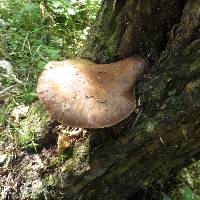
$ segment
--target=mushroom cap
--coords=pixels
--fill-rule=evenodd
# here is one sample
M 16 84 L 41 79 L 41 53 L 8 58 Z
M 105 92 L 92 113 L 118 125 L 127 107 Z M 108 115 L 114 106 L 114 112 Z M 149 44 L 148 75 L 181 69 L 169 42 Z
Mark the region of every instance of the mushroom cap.
M 88 60 L 80 59 L 73 59 L 62 61 L 51 61 L 45 66 L 45 70 L 41 75 L 38 82 L 37 91 L 39 97 L 46 107 L 53 118 L 62 124 L 73 127 L 92 128 L 101 128 L 111 126 L 121 121 L 133 112 L 136 106 L 136 102 L 134 94 L 134 85 L 137 79 L 143 72 L 144 66 L 146 65 L 146 61 L 141 58 L 133 56 L 123 60 L 109 64 L 95 64 Z

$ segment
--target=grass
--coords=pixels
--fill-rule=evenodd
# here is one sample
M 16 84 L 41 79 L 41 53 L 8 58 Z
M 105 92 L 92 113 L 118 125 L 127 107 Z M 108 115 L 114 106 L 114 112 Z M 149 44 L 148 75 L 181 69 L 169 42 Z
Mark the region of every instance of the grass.
M 12 183 L 22 185 L 27 182 L 17 182 L 16 177 L 24 177 L 28 180 L 29 174 L 34 174 L 30 163 L 35 159 L 34 155 L 29 155 L 26 159 L 21 162 L 20 159 L 23 159 L 27 152 L 34 151 L 38 156 L 37 151 L 38 145 L 37 140 L 43 137 L 39 132 L 39 125 L 35 127 L 37 131 L 24 122 L 22 125 L 16 123 L 13 115 L 13 111 L 21 106 L 28 106 L 30 112 L 35 112 L 30 119 L 38 124 L 37 119 L 39 119 L 38 113 L 31 110 L 31 105 L 38 100 L 36 92 L 36 87 L 38 78 L 44 67 L 50 60 L 60 60 L 68 58 L 75 57 L 78 51 L 83 45 L 86 39 L 86 35 L 93 21 L 98 9 L 99 0 L 87 1 L 89 0 L 83 0 L 78 4 L 71 1 L 64 1 L 60 0 L 48 1 L 48 4 L 44 5 L 44 1 L 24 0 L 0 0 L 0 61 L 5 60 L 11 64 L 13 69 L 13 73 L 23 84 L 16 83 L 12 76 L 6 74 L 6 70 L 0 67 L 0 92 L 7 88 L 7 91 L 0 95 L 0 167 L 1 171 L 0 186 L 0 199 L 7 199 L 6 194 L 30 196 L 26 194 L 26 190 L 13 192 Z M 45 166 L 48 166 L 51 159 L 56 160 L 54 150 L 50 150 L 43 153 L 45 155 L 41 162 L 46 163 Z M 6 158 L 2 164 L 1 159 Z M 36 175 L 33 175 L 32 179 L 36 178 Z M 23 175 L 24 171 L 28 173 Z M 48 158 L 45 157 L 49 154 Z
M 42 2 L 26 0 L 4 0 L 0 2 L 0 18 L 5 25 L 0 26 L 0 43 L 2 48 L 0 50 L 0 59 L 9 61 L 12 64 L 14 73 L 23 83 L 23 85 L 19 85 L 8 93 L 10 94 L 3 99 L 2 100 L 4 108 L 0 110 L 0 126 L 8 128 L 6 124 L 9 124 L 9 115 L 16 106 L 21 105 L 29 105 L 38 99 L 36 92 L 36 86 L 39 75 L 43 71 L 45 64 L 52 60 L 61 60 L 71 57 L 75 57 L 78 51 L 84 43 L 87 32 L 94 20 L 98 7 L 99 0 L 89 1 L 80 1 L 83 3 L 72 3 L 72 1 L 50 1 L 45 5 L 43 1 Z M 4 78 L 1 81 L 2 88 L 6 88 L 15 84 L 15 80 Z M 7 103 L 3 103 L 6 99 Z

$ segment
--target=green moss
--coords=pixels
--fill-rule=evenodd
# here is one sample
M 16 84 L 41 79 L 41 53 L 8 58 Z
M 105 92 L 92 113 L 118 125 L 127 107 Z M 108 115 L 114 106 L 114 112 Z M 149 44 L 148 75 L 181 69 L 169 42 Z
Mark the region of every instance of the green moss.
M 164 77 L 160 80 L 159 85 L 160 86 L 155 86 L 155 87 L 151 89 L 151 98 L 153 98 L 155 100 L 160 100 L 163 96 L 167 95 L 165 93 L 165 89 L 167 85 L 168 79 L 167 77 Z
M 192 64 L 191 64 L 189 68 L 191 72 L 195 71 L 200 70 L 200 54 L 199 57 L 198 55 Z
M 44 139 L 46 132 L 47 134 L 46 126 L 51 119 L 50 118 L 47 112 L 40 102 L 36 102 L 30 108 L 26 118 L 20 122 L 20 124 L 18 128 L 18 139 L 20 144 L 22 148 L 34 148 L 38 147 L 40 142 L 38 144 L 38 141 L 40 141 L 43 139 Z
M 127 172 L 131 167 L 132 166 L 132 162 L 126 162 L 126 164 L 123 163 L 115 169 L 113 169 L 112 173 L 108 174 L 106 178 L 107 178 L 108 182 L 110 180 L 113 180 L 113 178 L 123 176 L 123 174 Z
M 120 40 L 119 42 L 119 37 L 120 39 L 123 32 L 123 26 L 124 28 L 123 24 L 122 15 L 123 17 L 122 12 L 120 16 L 119 14 L 116 19 L 114 20 L 116 20 L 115 29 L 114 33 L 112 34 L 107 45 L 110 57 L 115 56 L 117 53 L 118 48 Z
M 187 84 L 186 88 L 186 92 L 190 93 L 191 92 L 197 89 L 199 89 L 200 85 L 200 80 L 196 80 L 194 81 L 193 81 Z
M 178 174 L 175 178 L 175 179 L 178 183 L 178 185 L 173 187 L 171 191 L 169 193 L 170 197 L 171 197 L 174 199 L 199 199 L 200 193 L 200 174 L 199 165 L 199 161 L 197 161 L 187 167 L 183 168 Z
M 114 61 L 114 58 L 117 54 L 118 47 L 121 40 L 120 39 L 122 34 L 124 30 L 123 21 L 122 19 L 123 15 L 118 13 L 116 17 L 116 14 L 117 10 L 113 7 L 113 3 L 115 3 L 115 1 L 105 1 L 102 6 L 101 9 L 98 19 L 95 24 L 91 31 L 92 35 L 88 38 L 90 39 L 83 50 L 79 55 L 84 58 L 89 59 L 96 62 L 105 63 Z M 103 15 L 101 14 L 104 13 Z
M 157 121 L 156 121 L 152 119 L 148 120 L 148 122 L 146 123 L 146 127 L 145 128 L 147 132 L 153 132 L 153 131 L 157 125 L 158 124 Z
M 35 133 L 31 130 L 26 132 L 25 131 L 19 132 L 19 136 L 21 137 L 19 137 L 21 145 L 24 146 L 28 144 L 32 141 L 34 141 L 36 137 Z
M 174 96 L 176 93 L 176 89 L 173 90 L 168 92 L 168 96 Z
M 58 181 L 57 177 L 55 175 L 51 175 L 51 173 L 46 179 L 46 185 L 48 186 L 52 186 L 53 187 L 54 185 L 55 187 Z

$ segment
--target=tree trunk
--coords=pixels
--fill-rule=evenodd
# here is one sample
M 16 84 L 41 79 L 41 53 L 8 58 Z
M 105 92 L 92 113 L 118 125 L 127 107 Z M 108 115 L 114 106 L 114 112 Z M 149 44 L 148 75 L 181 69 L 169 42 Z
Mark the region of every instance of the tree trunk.
M 80 56 L 100 63 L 110 62 L 136 54 L 146 57 L 150 61 L 150 66 L 137 84 L 138 109 L 128 119 L 111 128 L 93 130 L 83 142 L 74 145 L 71 155 L 66 161 L 61 170 L 56 170 L 52 175 L 56 181 L 51 187 L 46 187 L 50 194 L 49 198 L 59 199 L 104 200 L 125 200 L 132 194 L 142 188 L 147 188 L 154 182 L 167 178 L 193 156 L 200 152 L 200 147 L 200 34 L 200 2 L 196 0 L 142 0 L 126 0 L 122 1 L 116 0 L 104 0 L 87 43 Z
M 165 1 L 161 0 L 141 1 L 134 0 L 118 1 L 112 1 L 104 0 L 98 14 L 96 22 L 89 37 L 87 45 L 80 55 L 83 57 L 100 63 L 109 62 L 135 54 L 142 55 L 149 59 L 151 66 L 146 71 L 143 77 L 138 81 L 137 90 L 137 96 L 140 101 L 140 106 L 138 106 L 138 112 L 134 114 L 127 120 L 114 127 L 102 130 L 98 130 L 94 133 L 81 145 L 76 150 L 78 153 L 77 158 L 80 160 L 78 168 L 68 180 L 71 184 L 70 193 L 74 199 L 121 199 L 127 199 L 129 195 L 141 189 L 150 186 L 152 182 L 169 177 L 174 171 L 185 163 L 189 159 L 200 151 L 200 63 L 200 2 L 195 0 L 183 1 L 184 0 Z M 74 176 L 78 171 L 78 175 Z
M 200 139 L 199 135 L 200 131 L 200 57 L 200 2 L 195 0 L 183 1 L 184 0 L 168 1 L 156 0 L 146 1 L 129 0 L 125 1 L 103 1 L 102 6 L 86 46 L 81 56 L 97 62 L 108 62 L 129 56 L 135 54 L 144 55 L 150 62 L 150 66 L 142 78 L 138 81 L 137 92 L 137 96 L 140 100 L 140 105 L 138 108 L 138 113 L 132 116 L 128 119 L 128 123 L 124 122 L 115 127 L 99 131 L 103 133 L 92 134 L 88 140 L 87 146 L 89 149 L 85 161 L 86 170 L 79 177 L 78 183 L 73 184 L 73 188 L 80 193 L 75 199 L 127 199 L 129 195 L 142 188 L 149 187 L 151 183 L 160 179 L 169 177 L 173 171 L 183 165 L 186 161 L 199 152 L 200 146 Z

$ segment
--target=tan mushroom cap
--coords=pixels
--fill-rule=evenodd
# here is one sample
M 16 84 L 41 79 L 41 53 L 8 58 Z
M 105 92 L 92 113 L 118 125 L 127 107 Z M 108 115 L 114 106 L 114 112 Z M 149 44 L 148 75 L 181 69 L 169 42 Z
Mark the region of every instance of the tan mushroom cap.
M 133 56 L 123 60 L 109 64 L 95 64 L 90 61 L 82 59 L 59 61 L 53 61 L 47 64 L 44 71 L 41 75 L 38 82 L 37 90 L 39 98 L 44 104 L 53 118 L 62 124 L 73 127 L 92 128 L 101 128 L 111 126 L 121 121 L 133 112 L 136 106 L 136 102 L 134 94 L 134 85 L 137 79 L 143 72 L 146 62 L 144 59 Z

